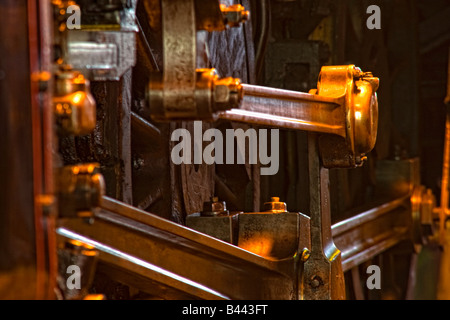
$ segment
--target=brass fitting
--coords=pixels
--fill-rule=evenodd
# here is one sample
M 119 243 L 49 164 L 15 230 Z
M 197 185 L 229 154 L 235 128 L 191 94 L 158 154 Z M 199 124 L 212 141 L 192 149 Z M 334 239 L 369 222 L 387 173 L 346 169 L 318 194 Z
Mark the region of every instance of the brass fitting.
M 204 202 L 203 209 L 201 213 L 202 216 L 211 216 L 224 215 L 228 215 L 229 211 L 226 209 L 226 205 L 225 201 L 219 201 L 218 197 L 213 196 L 215 197 L 211 197 L 210 201 Z
M 280 198 L 278 197 L 271 197 L 271 201 L 269 202 L 264 203 L 264 209 L 266 212 L 277 213 L 282 213 L 287 212 L 287 207 L 286 203 L 282 202 L 280 202 Z
M 58 125 L 59 133 L 66 135 L 83 135 L 88 134 L 95 128 L 96 122 L 96 104 L 94 99 L 90 92 L 90 85 L 88 80 L 80 73 L 69 69 L 65 69 L 56 74 L 54 95 L 53 102 L 56 121 Z
M 188 95 L 184 96 L 183 101 L 194 101 L 193 106 L 188 108 L 181 107 L 178 105 L 176 107 L 166 105 L 167 99 L 174 95 L 179 94 L 183 97 L 183 93 L 170 91 L 166 89 L 162 81 L 161 74 L 153 74 L 148 87 L 146 98 L 152 115 L 152 119 L 156 121 L 181 120 L 197 119 L 210 121 L 217 119 L 217 113 L 234 108 L 238 108 L 243 98 L 243 89 L 240 79 L 229 77 L 220 79 L 215 68 L 202 68 L 196 70 L 196 76 L 195 89 Z
M 60 169 L 58 180 L 59 184 L 58 194 L 59 212 L 61 216 L 70 217 L 92 217 L 92 208 L 98 207 L 105 192 L 105 184 L 103 176 L 99 171 L 98 164 L 92 163 L 69 166 L 66 166 Z
M 376 92 L 379 86 L 379 78 L 374 77 L 371 72 L 364 72 L 359 68 L 353 65 L 346 66 L 326 66 L 322 67 L 317 86 L 317 90 L 310 92 L 320 96 L 341 99 L 345 108 L 346 120 L 346 131 L 345 136 L 338 137 L 332 136 L 321 138 L 320 145 L 322 160 L 325 168 L 348 168 L 360 166 L 367 159 L 366 155 L 374 148 L 377 136 L 378 124 L 378 101 Z
M 234 108 L 238 107 L 243 98 L 243 91 L 240 79 L 229 77 L 221 79 L 216 79 L 215 82 L 214 96 L 215 110 L 217 111 L 222 110 L 226 110 L 230 108 Z
M 236 27 L 240 25 L 240 23 L 243 23 L 249 20 L 250 16 L 249 10 L 245 10 L 245 7 L 239 4 L 235 4 L 227 7 L 227 6 L 221 4 L 220 8 L 224 16 L 225 24 L 229 26 L 230 27 Z
M 308 248 L 304 248 L 301 253 L 301 259 L 304 263 L 305 262 L 310 258 L 311 254 L 310 250 Z

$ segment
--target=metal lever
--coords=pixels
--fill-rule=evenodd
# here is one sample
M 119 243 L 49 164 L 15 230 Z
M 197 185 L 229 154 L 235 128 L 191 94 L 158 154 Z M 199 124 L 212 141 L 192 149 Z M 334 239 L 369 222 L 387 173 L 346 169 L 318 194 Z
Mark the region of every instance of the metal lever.
M 347 66 L 323 66 L 316 89 L 306 93 L 249 85 L 243 85 L 243 100 L 239 108 L 223 112 L 219 116 L 223 119 L 234 121 L 321 133 L 333 135 L 336 137 L 322 137 L 319 146 L 323 163 L 326 168 L 339 167 L 354 167 L 360 165 L 366 154 L 371 151 L 375 144 L 377 134 L 378 116 L 378 105 L 376 91 L 379 85 L 379 79 L 374 77 L 369 73 L 365 73 L 353 65 Z

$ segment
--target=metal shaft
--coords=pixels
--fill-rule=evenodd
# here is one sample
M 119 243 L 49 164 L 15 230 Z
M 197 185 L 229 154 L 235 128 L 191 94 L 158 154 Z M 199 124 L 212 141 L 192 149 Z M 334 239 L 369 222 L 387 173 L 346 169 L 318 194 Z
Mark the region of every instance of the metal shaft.
M 331 98 L 305 93 L 267 87 L 243 84 L 244 97 L 240 109 L 234 109 L 224 112 L 219 115 L 220 118 L 238 122 L 241 122 L 314 132 L 334 134 L 346 137 L 345 114 L 343 107 L 343 100 L 339 99 Z

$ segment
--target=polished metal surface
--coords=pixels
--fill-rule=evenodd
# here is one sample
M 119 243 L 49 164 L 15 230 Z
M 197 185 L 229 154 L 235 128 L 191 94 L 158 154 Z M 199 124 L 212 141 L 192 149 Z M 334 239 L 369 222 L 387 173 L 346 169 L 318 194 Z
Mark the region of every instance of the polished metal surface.
M 317 88 L 307 93 L 249 85 L 243 85 L 243 101 L 240 107 L 221 113 L 220 118 L 232 121 L 307 131 L 334 135 L 343 138 L 329 137 L 321 138 L 320 150 L 323 164 L 327 168 L 360 166 L 366 158 L 366 154 L 372 150 L 376 141 L 378 125 L 378 102 L 376 92 L 379 85 L 379 79 L 374 77 L 371 73 L 365 73 L 353 65 L 346 66 L 323 66 L 320 74 Z
M 128 70 L 136 64 L 136 36 L 134 31 L 121 32 L 117 31 L 94 31 L 70 30 L 67 37 L 68 45 L 66 62 L 72 65 L 73 68 L 81 71 L 93 80 L 98 81 L 113 80 L 117 81 Z
M 232 121 L 250 123 L 285 128 L 317 132 L 335 134 L 345 137 L 345 120 L 343 111 L 340 107 L 343 100 L 323 97 L 311 94 L 280 89 L 259 86 L 243 84 L 244 97 L 241 105 L 239 108 L 226 111 L 220 114 L 220 118 Z

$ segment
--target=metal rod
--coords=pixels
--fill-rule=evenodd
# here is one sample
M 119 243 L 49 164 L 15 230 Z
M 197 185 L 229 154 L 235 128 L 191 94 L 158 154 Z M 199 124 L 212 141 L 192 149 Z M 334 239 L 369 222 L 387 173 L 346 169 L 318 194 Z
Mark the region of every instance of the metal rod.
M 100 207 L 95 213 L 95 222 L 91 224 L 86 223 L 79 219 L 65 219 L 60 223 L 59 227 L 82 236 L 95 242 L 101 246 L 114 249 L 116 253 L 123 253 L 134 259 L 109 260 L 107 256 L 100 254 L 100 259 L 104 262 L 118 266 L 130 272 L 172 287 L 180 288 L 181 283 L 176 284 L 171 277 L 165 277 L 157 272 L 153 272 L 156 268 L 161 269 L 194 282 L 217 292 L 226 297 L 234 299 L 297 299 L 296 280 L 298 264 L 298 259 L 294 256 L 288 259 L 278 260 L 270 260 L 257 255 L 243 249 L 167 220 L 108 197 L 103 197 Z M 141 269 L 134 258 L 144 262 L 149 268 Z
M 167 285 L 170 287 L 198 298 L 219 300 L 230 299 L 220 293 L 200 284 L 150 263 L 109 246 L 64 228 L 58 228 L 57 233 L 65 238 L 77 240 L 90 245 L 100 252 L 101 258 L 103 261 L 121 268 L 136 275 Z M 144 282 L 144 286 L 143 290 L 147 289 Z
M 442 244 L 445 236 L 445 226 L 446 214 L 448 210 L 449 202 L 449 183 L 450 161 L 450 111 L 447 107 L 446 114 L 445 139 L 444 143 L 443 160 L 442 172 L 441 191 L 441 199 L 439 216 L 440 220 L 439 229 L 439 235 Z
M 408 204 L 410 196 L 408 195 L 368 210 L 350 218 L 335 224 L 331 228 L 333 238 L 336 245 L 342 253 L 342 268 L 344 272 L 349 270 L 386 250 L 395 245 L 403 239 L 408 236 L 408 214 L 409 216 Z
M 390 202 L 385 203 L 377 207 L 372 208 L 343 221 L 337 223 L 332 226 L 332 233 L 333 237 L 340 235 L 352 229 L 374 220 L 378 218 L 383 215 L 393 211 L 393 210 L 405 205 L 405 201 L 411 197 L 405 196 L 394 200 Z
M 267 87 L 244 84 L 243 87 L 244 95 L 243 100 L 239 109 L 232 109 L 224 112 L 219 115 L 220 118 L 232 121 L 243 122 L 292 129 L 323 133 L 335 134 L 346 137 L 345 113 L 343 109 L 343 100 L 315 95 L 311 94 Z
M 159 139 L 161 138 L 161 133 L 159 129 L 154 125 L 136 113 L 135 112 L 131 112 L 131 117 L 132 125 L 135 125 L 143 131 L 149 134 L 152 138 Z

